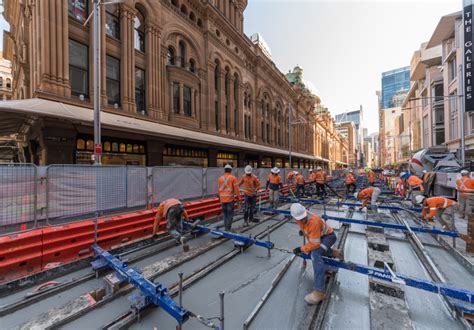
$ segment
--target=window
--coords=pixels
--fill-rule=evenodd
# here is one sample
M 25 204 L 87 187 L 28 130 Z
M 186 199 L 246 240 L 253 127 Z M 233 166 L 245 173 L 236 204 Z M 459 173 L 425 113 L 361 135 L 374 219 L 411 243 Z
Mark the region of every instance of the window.
M 71 88 L 71 94 L 75 96 L 79 96 L 81 95 L 88 96 L 89 92 L 89 87 L 88 83 L 89 77 L 88 71 L 89 67 L 88 58 L 88 47 L 82 44 L 70 39 L 69 42 L 69 72 Z
M 180 66 L 184 68 L 186 63 L 186 47 L 184 42 L 182 41 L 180 41 L 179 44 L 179 50 L 180 62 Z
M 180 111 L 180 87 L 178 83 L 173 83 L 173 110 L 175 113 L 179 113 Z
M 144 18 L 142 14 L 138 11 L 136 18 L 135 16 L 134 25 L 134 45 L 135 49 L 141 51 L 141 52 L 145 52 L 145 45 L 144 22 Z
M 120 105 L 120 61 L 114 57 L 108 56 L 106 58 L 106 84 L 108 103 L 110 105 L 116 105 L 114 104 Z
M 194 22 L 196 20 L 196 16 L 195 16 L 194 12 L 191 12 L 189 16 L 190 20 L 192 20 Z
M 192 59 L 190 59 L 189 68 L 190 71 L 194 73 L 196 72 L 195 63 L 196 62 Z
M 202 20 L 200 19 L 197 20 L 197 25 L 200 27 L 204 26 L 203 25 Z
M 178 7 L 179 3 L 178 5 L 178 0 L 172 0 L 171 2 L 174 6 Z
M 456 93 L 458 92 L 454 92 L 450 94 L 449 103 L 449 114 L 450 112 L 449 130 L 450 140 L 452 140 L 458 138 L 458 117 L 457 100 Z
M 105 27 L 106 34 L 116 39 L 120 39 L 120 33 L 119 6 L 117 5 L 108 5 L 104 7 L 106 8 Z
M 474 113 L 470 112 L 469 114 L 470 122 L 470 130 L 471 134 L 474 134 Z
M 449 81 L 451 82 L 457 75 L 457 71 L 456 58 L 454 57 L 452 61 L 448 62 L 448 69 Z
M 137 111 L 138 112 L 142 114 L 146 114 L 146 110 L 145 85 L 145 71 L 141 69 L 137 68 L 135 68 L 135 100 Z
M 68 0 L 68 15 L 83 23 L 84 22 L 86 21 L 88 14 L 88 0 Z
M 167 61 L 168 65 L 175 65 L 175 52 L 174 48 L 170 46 L 171 47 L 168 47 L 167 57 Z
M 187 116 L 192 116 L 192 97 L 191 88 L 187 86 L 184 86 L 183 93 L 183 100 L 184 114 Z
M 9 78 L 7 78 L 6 83 L 6 87 L 9 89 L 11 89 L 11 79 Z
M 0 87 L 3 87 L 3 77 L 0 77 Z

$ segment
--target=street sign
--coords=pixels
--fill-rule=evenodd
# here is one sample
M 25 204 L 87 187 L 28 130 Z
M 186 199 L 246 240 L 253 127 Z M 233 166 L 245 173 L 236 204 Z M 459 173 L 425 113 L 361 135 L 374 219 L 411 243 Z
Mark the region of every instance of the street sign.
M 95 154 L 97 155 L 101 155 L 102 153 L 102 145 L 100 144 L 96 144 L 95 147 Z

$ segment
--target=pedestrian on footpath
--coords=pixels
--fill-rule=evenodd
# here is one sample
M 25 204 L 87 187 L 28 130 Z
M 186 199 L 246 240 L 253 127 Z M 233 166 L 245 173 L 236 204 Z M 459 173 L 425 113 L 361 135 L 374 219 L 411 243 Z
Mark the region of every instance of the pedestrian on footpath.
M 166 220 L 166 225 L 167 231 L 176 241 L 182 245 L 184 251 L 188 251 L 190 247 L 186 244 L 186 240 L 184 236 L 183 221 L 183 217 L 185 220 L 189 220 L 187 211 L 185 209 L 183 204 L 177 199 L 171 198 L 161 202 L 157 209 L 152 232 L 153 236 L 156 236 L 160 223 L 164 220 Z
M 224 174 L 218 180 L 218 193 L 223 212 L 225 231 L 231 231 L 232 227 L 233 218 L 234 210 L 234 204 L 236 200 L 240 201 L 241 198 L 239 188 L 239 183 L 236 177 L 231 174 L 232 170 L 232 166 L 228 164 L 224 166 Z
M 326 190 L 325 183 L 326 185 L 327 176 L 326 172 L 319 165 L 316 169 L 315 178 L 317 195 L 322 198 L 323 198 L 327 195 Z
M 305 296 L 306 303 L 313 305 L 318 303 L 325 299 L 325 274 L 328 268 L 324 263 L 322 257 L 324 256 L 333 258 L 344 259 L 340 250 L 332 248 L 337 238 L 332 227 L 326 224 L 324 220 L 315 214 L 308 215 L 306 208 L 298 202 L 291 205 L 290 211 L 291 215 L 296 221 L 299 226 L 299 232 L 300 236 L 305 236 L 308 243 L 293 250 L 293 254 L 300 255 L 301 253 L 310 254 L 313 266 L 314 278 L 314 290 Z
M 296 196 L 299 198 L 304 197 L 305 193 L 305 181 L 304 176 L 300 173 L 299 173 L 295 176 L 296 188 Z
M 257 197 L 258 190 L 260 189 L 260 181 L 258 177 L 252 174 L 253 170 L 251 166 L 247 165 L 244 170 L 245 174 L 244 174 L 239 182 L 239 186 L 243 190 L 244 196 L 244 226 L 249 226 L 249 221 L 254 222 L 259 222 L 259 220 L 254 218 L 254 214 Z
M 471 214 L 474 214 L 474 179 L 470 177 L 470 172 L 466 170 L 462 170 L 460 174 L 461 174 L 461 178 L 456 181 L 456 185 L 458 194 L 459 210 L 459 214 L 461 218 L 465 218 L 467 221 L 467 217 Z
M 348 174 L 347 172 L 345 177 L 346 191 L 346 195 L 353 194 L 355 193 L 356 189 L 356 179 L 353 173 L 353 169 L 349 169 Z
M 271 169 L 271 173 L 268 177 L 266 185 L 266 190 L 270 191 L 269 192 L 269 197 L 270 207 L 274 209 L 278 208 L 279 196 L 279 191 L 282 187 L 282 180 L 279 174 L 280 170 L 276 167 L 275 167 Z
M 435 197 L 427 198 L 419 194 L 416 198 L 417 203 L 422 205 L 422 215 L 426 221 L 433 221 L 433 216 L 445 229 L 448 228 L 455 229 L 455 224 L 453 212 L 452 213 L 450 209 L 447 214 L 446 212 L 448 209 L 459 204 L 455 201 L 444 197 Z M 446 218 L 442 217 L 446 215 Z
M 377 211 L 377 200 L 380 194 L 381 194 L 381 190 L 379 188 L 375 187 L 369 187 L 353 194 L 357 201 L 357 199 L 362 201 L 362 204 L 358 211 L 362 211 L 366 206 L 368 206 L 370 200 L 370 210 L 374 213 L 378 212 Z

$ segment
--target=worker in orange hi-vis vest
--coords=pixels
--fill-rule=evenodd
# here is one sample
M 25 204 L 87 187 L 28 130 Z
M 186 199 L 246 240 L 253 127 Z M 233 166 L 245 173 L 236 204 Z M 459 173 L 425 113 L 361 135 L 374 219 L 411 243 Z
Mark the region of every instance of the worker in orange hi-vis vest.
M 369 185 L 374 185 L 376 183 L 377 179 L 375 172 L 374 172 L 370 169 L 367 174 L 367 178 L 368 178 Z
M 282 187 L 282 180 L 280 174 L 279 176 L 280 170 L 280 169 L 276 167 L 275 167 L 271 169 L 271 173 L 268 177 L 266 185 L 266 190 L 270 191 L 269 192 L 269 197 L 270 207 L 272 208 L 276 208 L 278 207 L 279 199 L 279 191 Z
M 296 196 L 300 198 L 305 196 L 305 181 L 304 176 L 300 173 L 299 173 L 295 176 L 296 190 Z
M 376 213 L 377 211 L 377 205 L 376 203 L 378 198 L 381 193 L 380 189 L 376 187 L 368 187 L 358 192 L 354 193 L 354 197 L 362 201 L 362 204 L 358 211 L 360 211 L 368 205 L 369 201 L 371 202 L 370 209 L 372 212 Z
M 295 180 L 296 175 L 298 175 L 298 172 L 296 171 L 291 171 L 287 176 L 287 183 L 289 191 L 289 194 L 295 196 L 296 185 Z
M 184 237 L 183 222 L 183 218 L 188 221 L 188 215 L 183 204 L 179 200 L 171 198 L 161 202 L 157 209 L 156 215 L 153 226 L 153 236 L 156 236 L 160 223 L 165 219 L 167 223 L 167 232 L 175 239 L 182 244 L 184 250 L 188 252 L 189 248 Z
M 424 195 L 425 190 L 423 185 L 424 181 L 419 178 L 415 175 L 413 175 L 407 172 L 401 172 L 400 175 L 401 178 L 406 180 L 406 182 L 408 186 L 408 193 L 406 198 L 407 200 L 411 198 L 412 204 L 415 205 L 416 203 L 416 196 L 420 195 Z
M 416 198 L 416 202 L 422 205 L 422 215 L 426 221 L 433 221 L 434 216 L 443 226 L 443 228 L 450 227 L 451 229 L 455 229 L 455 224 L 454 219 L 453 212 L 449 212 L 449 214 L 445 214 L 446 210 L 454 206 L 459 204 L 455 201 L 445 197 L 435 197 L 427 198 L 419 194 Z M 449 217 L 444 220 L 443 215 L 448 215 Z
M 326 172 L 319 165 L 316 169 L 315 177 L 317 194 L 322 198 L 323 198 L 327 195 L 325 186 L 326 184 L 327 176 Z
M 314 191 L 315 189 L 315 171 L 311 168 L 309 171 L 308 182 L 310 186 L 310 191 Z
M 259 222 L 259 220 L 254 218 L 254 214 L 257 198 L 257 194 L 260 187 L 260 181 L 258 177 L 252 174 L 253 170 L 251 166 L 247 165 L 244 170 L 245 174 L 244 174 L 239 182 L 239 186 L 240 186 L 244 194 L 244 226 L 249 226 L 249 221 L 254 222 Z
M 351 194 L 353 194 L 356 190 L 356 178 L 354 174 L 352 169 L 349 169 L 345 176 L 346 191 L 346 195 Z
M 235 200 L 240 201 L 239 182 L 236 177 L 231 174 L 232 169 L 231 165 L 227 164 L 224 168 L 224 174 L 218 180 L 218 193 L 223 212 L 224 221 L 225 229 L 229 232 L 232 228 L 233 217 L 234 211 L 234 204 Z
M 459 210 L 459 214 L 461 218 L 467 218 L 469 215 L 474 214 L 474 179 L 470 177 L 470 172 L 466 170 L 462 170 L 460 174 L 461 174 L 461 178 L 456 181 L 456 186 L 458 194 Z

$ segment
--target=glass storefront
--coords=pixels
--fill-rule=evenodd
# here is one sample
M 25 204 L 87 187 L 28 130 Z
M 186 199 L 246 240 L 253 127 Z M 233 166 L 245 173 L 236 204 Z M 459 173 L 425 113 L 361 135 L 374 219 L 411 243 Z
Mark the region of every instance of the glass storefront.
M 272 166 L 272 158 L 270 157 L 263 157 L 261 161 L 260 167 L 263 168 L 271 168 Z
M 164 147 L 163 154 L 163 166 L 191 166 L 208 167 L 208 153 L 205 149 L 189 148 L 187 147 L 171 146 L 168 145 Z
M 146 166 L 146 152 L 145 145 L 139 142 L 117 140 L 113 138 L 104 137 L 103 145 L 102 164 L 105 165 L 137 165 Z M 76 145 L 76 153 L 75 151 L 76 164 L 92 164 L 92 156 L 94 152 L 94 142 L 92 138 L 85 137 L 77 138 Z
M 238 155 L 234 153 L 224 152 L 218 152 L 217 157 L 217 167 L 223 167 L 228 164 L 229 164 L 233 167 L 237 167 L 238 165 Z
M 275 161 L 275 165 L 276 167 L 281 168 L 283 164 L 283 162 L 282 158 L 276 158 Z

